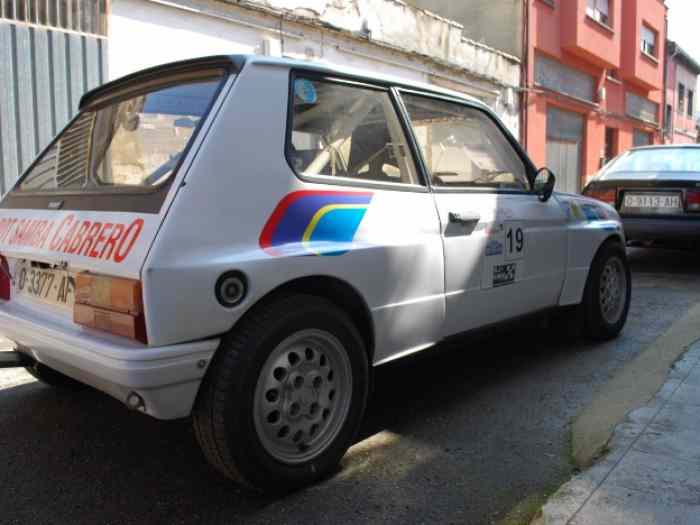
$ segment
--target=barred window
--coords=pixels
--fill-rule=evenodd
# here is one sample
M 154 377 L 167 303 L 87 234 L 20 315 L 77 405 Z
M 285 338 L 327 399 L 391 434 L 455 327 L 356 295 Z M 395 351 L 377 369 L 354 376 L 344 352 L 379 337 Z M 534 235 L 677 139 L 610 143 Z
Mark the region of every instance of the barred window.
M 0 0 L 0 19 L 5 19 L 48 27 L 98 35 L 107 36 L 107 0 Z

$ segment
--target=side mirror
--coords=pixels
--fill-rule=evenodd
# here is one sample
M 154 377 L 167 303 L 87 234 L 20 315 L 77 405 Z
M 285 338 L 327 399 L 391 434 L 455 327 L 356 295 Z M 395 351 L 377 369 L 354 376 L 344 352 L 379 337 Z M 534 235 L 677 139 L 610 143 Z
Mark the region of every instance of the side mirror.
M 538 170 L 535 178 L 533 188 L 540 201 L 545 202 L 549 200 L 554 190 L 556 179 L 553 173 L 547 168 L 545 167 Z

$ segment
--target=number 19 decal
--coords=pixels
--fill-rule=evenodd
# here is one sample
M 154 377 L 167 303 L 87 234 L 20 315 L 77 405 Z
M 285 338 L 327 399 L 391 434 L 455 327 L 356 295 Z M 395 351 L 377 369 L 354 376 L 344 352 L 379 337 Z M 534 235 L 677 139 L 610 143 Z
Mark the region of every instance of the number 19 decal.
M 505 228 L 505 260 L 517 260 L 523 258 L 525 254 L 526 244 L 525 232 L 522 223 L 510 222 L 504 224 Z

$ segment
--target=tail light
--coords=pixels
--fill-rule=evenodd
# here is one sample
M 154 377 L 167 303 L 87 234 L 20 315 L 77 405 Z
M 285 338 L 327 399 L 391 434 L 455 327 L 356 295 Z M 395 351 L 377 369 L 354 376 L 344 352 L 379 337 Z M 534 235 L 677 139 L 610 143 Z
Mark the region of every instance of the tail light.
M 87 327 L 134 339 L 143 343 L 147 343 L 143 305 L 142 290 L 140 281 L 122 278 L 105 276 L 83 272 L 76 275 L 74 315 L 74 322 Z
M 700 212 L 700 191 L 689 190 L 686 195 L 686 210 L 689 212 Z
M 4 256 L 0 255 L 0 299 L 6 301 L 11 299 L 11 278 L 9 269 L 9 265 L 7 260 Z
M 586 196 L 602 201 L 614 206 L 616 205 L 617 195 L 617 190 L 614 188 L 604 189 L 593 188 L 595 189 L 590 189 L 585 192 Z

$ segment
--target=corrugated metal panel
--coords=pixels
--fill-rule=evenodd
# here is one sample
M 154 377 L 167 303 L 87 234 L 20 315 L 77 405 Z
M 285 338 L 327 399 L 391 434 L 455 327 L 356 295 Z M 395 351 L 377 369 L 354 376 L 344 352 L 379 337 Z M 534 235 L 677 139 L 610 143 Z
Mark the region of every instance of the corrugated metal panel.
M 8 24 L 0 23 L 0 152 L 1 156 L 0 185 L 0 192 L 5 193 L 8 182 L 16 178 L 19 172 L 18 149 L 18 141 L 19 131 L 17 125 L 16 83 L 12 80 L 16 78 L 15 71 L 15 41 L 13 27 Z
M 61 123 L 67 122 L 70 118 L 71 112 L 69 100 L 68 87 L 67 42 L 65 33 L 54 31 L 49 35 L 52 48 L 51 64 L 52 74 L 52 89 L 54 96 L 53 104 L 54 120 L 54 135 L 57 134 L 61 127 Z
M 0 192 L 4 193 L 36 156 L 76 113 L 81 94 L 99 85 L 107 79 L 106 49 L 107 41 L 103 38 L 11 22 L 4 20 L 0 22 Z
M 31 52 L 30 29 L 25 26 L 18 25 L 13 28 L 16 50 L 15 63 L 17 67 L 15 72 L 16 76 L 18 113 L 19 139 L 19 158 L 21 171 L 26 169 L 33 159 L 37 152 L 37 146 L 34 114 L 36 109 L 32 78 L 35 62 Z

